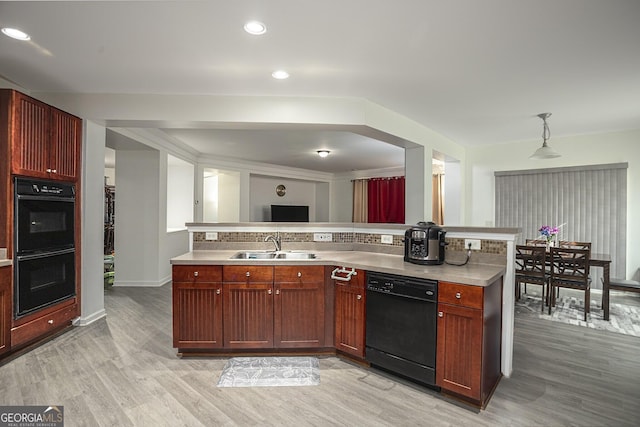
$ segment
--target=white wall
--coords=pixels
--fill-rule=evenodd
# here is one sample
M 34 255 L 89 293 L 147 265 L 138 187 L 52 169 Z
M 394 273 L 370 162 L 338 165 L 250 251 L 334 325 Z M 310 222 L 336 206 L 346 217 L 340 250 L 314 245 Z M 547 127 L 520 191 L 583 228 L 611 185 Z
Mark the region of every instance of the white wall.
M 466 196 L 465 224 L 478 226 L 493 225 L 495 205 L 495 194 L 494 171 L 531 169 L 627 162 L 629 164 L 627 180 L 627 277 L 631 277 L 640 266 L 640 247 L 637 243 L 640 233 L 640 222 L 636 220 L 640 215 L 640 129 L 635 131 L 586 135 L 570 137 L 554 137 L 548 144 L 563 156 L 558 158 L 545 160 L 531 160 L 527 157 L 541 145 L 541 140 L 468 148 L 465 176 Z
M 164 212 L 166 204 L 160 204 L 160 152 L 156 150 L 134 151 L 116 150 L 116 173 L 118 182 L 115 207 L 115 286 L 158 286 L 159 276 L 159 263 L 158 259 L 160 236 L 160 210 Z
M 463 225 L 462 218 L 462 184 L 461 166 L 460 162 L 452 162 L 449 161 L 445 162 L 444 185 L 444 225 L 453 226 Z
M 316 183 L 312 182 L 259 176 L 251 176 L 250 181 L 251 194 L 250 195 L 250 221 L 255 222 L 270 221 L 270 204 L 289 205 L 305 205 L 309 206 L 309 218 L 310 222 L 316 221 Z M 280 198 L 275 191 L 276 187 L 281 184 L 285 185 L 286 189 L 286 195 Z M 330 202 L 326 200 L 327 205 Z
M 173 231 L 186 229 L 185 224 L 193 222 L 194 214 L 194 175 L 195 169 L 194 165 L 170 155 L 167 155 L 167 200 L 166 231 Z
M 77 324 L 85 325 L 105 316 L 104 297 L 103 231 L 104 227 L 104 180 L 101 172 L 104 167 L 105 135 L 107 131 L 104 127 L 89 121 L 84 121 L 84 137 L 82 163 L 81 198 L 82 202 L 81 245 L 81 316 Z

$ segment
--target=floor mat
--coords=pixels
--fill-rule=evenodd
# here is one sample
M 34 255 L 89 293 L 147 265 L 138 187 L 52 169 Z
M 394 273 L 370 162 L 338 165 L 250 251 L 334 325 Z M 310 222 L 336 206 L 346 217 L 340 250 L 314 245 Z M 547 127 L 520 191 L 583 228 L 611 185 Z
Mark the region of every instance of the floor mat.
M 318 359 L 314 357 L 237 357 L 229 359 L 224 368 L 217 385 L 219 387 L 265 387 L 288 386 L 311 386 L 320 384 L 320 372 Z
M 610 321 L 603 320 L 603 311 L 598 300 L 592 300 L 590 306 L 590 313 L 586 322 L 584 320 L 584 300 L 573 296 L 562 296 L 557 300 L 556 305 L 551 311 L 551 315 L 548 314 L 548 309 L 546 305 L 544 313 L 540 313 L 541 296 L 524 294 L 515 304 L 515 315 L 532 315 L 544 319 L 602 330 L 611 331 L 640 337 L 640 307 L 614 303 L 610 304 Z

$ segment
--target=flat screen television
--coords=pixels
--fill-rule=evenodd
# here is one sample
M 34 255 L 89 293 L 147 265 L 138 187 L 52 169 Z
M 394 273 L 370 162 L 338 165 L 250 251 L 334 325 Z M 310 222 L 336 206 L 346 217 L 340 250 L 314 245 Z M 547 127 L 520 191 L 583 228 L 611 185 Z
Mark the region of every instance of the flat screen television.
M 271 222 L 309 222 L 309 206 L 293 205 L 271 205 Z

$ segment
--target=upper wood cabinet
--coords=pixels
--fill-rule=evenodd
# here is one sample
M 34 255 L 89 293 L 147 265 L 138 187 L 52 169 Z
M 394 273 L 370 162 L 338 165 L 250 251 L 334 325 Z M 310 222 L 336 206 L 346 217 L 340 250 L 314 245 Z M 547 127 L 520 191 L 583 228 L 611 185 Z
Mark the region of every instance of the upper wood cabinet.
M 81 152 L 82 128 L 82 123 L 81 119 L 14 90 L 2 89 L 0 93 L 1 110 L 3 115 L 2 124 L 6 121 L 8 129 L 6 136 L 11 158 L 11 173 L 19 175 L 58 180 L 76 181 L 78 177 Z

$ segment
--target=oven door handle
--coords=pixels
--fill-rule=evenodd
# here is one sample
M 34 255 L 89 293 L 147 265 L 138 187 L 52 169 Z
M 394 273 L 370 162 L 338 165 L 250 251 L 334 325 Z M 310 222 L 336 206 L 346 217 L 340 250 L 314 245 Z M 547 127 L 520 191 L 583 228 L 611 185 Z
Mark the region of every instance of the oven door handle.
M 75 202 L 75 197 L 71 197 L 49 196 L 51 195 L 44 196 L 22 195 L 16 195 L 17 199 L 21 201 L 23 200 L 27 201 L 31 200 L 32 201 L 46 201 L 67 202 L 71 203 Z
M 68 249 L 57 250 L 25 255 L 18 255 L 17 258 L 18 261 L 25 261 L 37 259 L 50 257 L 54 256 L 63 255 L 75 252 L 75 248 L 66 248 Z

